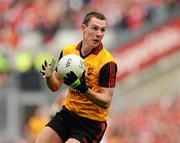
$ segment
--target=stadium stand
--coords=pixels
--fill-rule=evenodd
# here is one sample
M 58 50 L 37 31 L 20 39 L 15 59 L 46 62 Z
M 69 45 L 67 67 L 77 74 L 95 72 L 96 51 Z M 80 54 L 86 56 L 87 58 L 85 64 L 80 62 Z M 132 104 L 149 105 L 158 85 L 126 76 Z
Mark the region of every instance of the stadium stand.
M 99 1 L 95 0 L 1 0 L 0 3 L 0 143 L 29 143 L 24 132 L 24 128 L 33 115 L 32 110 L 37 106 L 50 107 L 52 102 L 57 98 L 57 95 L 64 94 L 60 92 L 53 94 L 44 87 L 44 82 L 40 79 L 39 72 L 39 67 L 44 59 L 50 59 L 60 51 L 63 46 L 74 41 L 78 41 L 80 38 L 79 30 L 81 17 L 89 10 L 98 10 L 107 15 L 109 28 L 105 37 L 104 41 L 107 48 L 114 53 L 121 53 L 121 50 L 128 48 L 132 44 L 136 43 L 136 40 L 141 41 L 146 34 L 150 33 L 159 27 L 166 26 L 173 21 L 179 21 L 174 25 L 179 25 L 180 15 L 179 0 L 110 0 L 112 1 L 103 0 Z M 118 80 L 115 94 L 113 99 L 112 110 L 110 117 L 108 130 L 102 143 L 136 143 L 162 143 L 171 142 L 176 143 L 180 142 L 179 131 L 180 117 L 179 112 L 180 92 L 179 88 L 180 58 L 180 43 L 177 41 L 177 48 L 170 54 L 161 58 L 149 66 L 145 66 L 142 70 L 134 70 Z M 28 53 L 28 57 L 20 57 L 20 62 L 22 58 L 29 58 L 29 62 L 25 64 L 25 70 L 23 64 L 18 62 L 20 53 Z M 128 69 L 134 68 L 129 61 L 125 61 L 129 65 Z M 156 58 L 149 54 L 145 56 L 151 59 Z M 23 76 L 28 76 L 29 80 L 25 82 Z M 174 35 L 171 32 L 166 35 L 172 34 L 169 38 L 173 39 Z M 125 68 L 119 64 L 119 69 L 125 70 Z M 116 58 L 119 63 L 121 59 Z M 68 41 L 66 37 L 71 37 Z M 30 80 L 34 78 L 34 83 Z M 138 55 L 142 54 L 138 51 Z M 159 49 L 157 46 L 157 53 Z

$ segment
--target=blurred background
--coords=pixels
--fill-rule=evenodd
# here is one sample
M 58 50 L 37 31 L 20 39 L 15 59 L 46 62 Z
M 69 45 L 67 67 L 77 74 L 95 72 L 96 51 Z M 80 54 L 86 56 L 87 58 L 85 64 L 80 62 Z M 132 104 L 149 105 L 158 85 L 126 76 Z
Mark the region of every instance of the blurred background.
M 112 53 L 116 60 L 118 65 L 117 84 L 112 103 L 112 108 L 109 117 L 108 128 L 101 143 L 180 143 L 180 5 L 179 0 L 77 0 L 0 0 L 0 143 L 32 143 L 42 128 L 62 105 L 66 94 L 66 87 L 55 93 L 50 92 L 46 86 L 45 81 L 41 79 L 39 71 L 45 59 L 49 61 L 55 56 L 58 57 L 61 50 L 64 46 L 74 42 L 79 42 L 81 38 L 80 26 L 85 13 L 94 10 L 100 11 L 106 15 L 109 28 L 108 29 L 103 42 L 105 47 Z

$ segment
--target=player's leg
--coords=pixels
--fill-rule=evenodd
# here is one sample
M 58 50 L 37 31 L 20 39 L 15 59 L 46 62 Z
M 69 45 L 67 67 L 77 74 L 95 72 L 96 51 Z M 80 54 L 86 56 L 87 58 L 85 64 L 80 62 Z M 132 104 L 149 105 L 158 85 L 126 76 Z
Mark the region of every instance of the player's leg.
M 66 108 L 64 106 L 63 111 L 67 114 L 66 119 L 68 126 L 70 129 L 70 133 L 68 133 L 68 136 L 67 140 L 65 140 L 62 138 L 67 143 L 90 143 L 92 142 L 99 143 L 103 136 L 106 129 L 107 125 L 106 121 L 101 121 L 103 122 L 93 120 L 83 117 L 81 117 L 74 113 L 70 111 Z M 67 130 L 64 130 L 60 135 L 64 134 L 66 135 L 67 133 L 63 133 Z
M 37 138 L 35 142 L 36 143 L 63 143 L 62 139 L 60 137 L 54 130 L 47 126 L 42 130 L 42 132 L 40 134 Z

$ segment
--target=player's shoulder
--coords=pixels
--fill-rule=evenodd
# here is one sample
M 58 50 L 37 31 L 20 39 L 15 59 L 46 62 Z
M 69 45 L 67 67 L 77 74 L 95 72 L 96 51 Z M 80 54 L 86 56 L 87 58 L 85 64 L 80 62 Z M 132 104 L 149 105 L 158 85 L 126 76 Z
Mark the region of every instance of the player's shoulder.
M 77 47 L 78 43 L 74 43 L 64 46 L 63 50 L 64 49 L 72 49 Z
M 73 51 L 76 52 L 77 51 L 77 47 L 78 43 L 71 43 L 73 44 L 66 45 L 63 49 L 63 55 L 70 54 L 68 53 L 73 53 Z
M 103 48 L 101 54 L 100 52 L 101 55 L 100 56 L 105 58 L 102 59 L 115 62 L 115 60 L 113 56 L 110 52 L 110 51 L 105 48 Z

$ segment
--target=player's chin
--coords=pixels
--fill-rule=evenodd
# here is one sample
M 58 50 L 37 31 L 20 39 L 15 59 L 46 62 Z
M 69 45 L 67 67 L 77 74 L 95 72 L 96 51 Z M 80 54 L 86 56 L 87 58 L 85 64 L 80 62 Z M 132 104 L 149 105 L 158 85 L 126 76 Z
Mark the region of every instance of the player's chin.
M 93 41 L 92 45 L 93 47 L 97 47 L 100 43 L 100 42 Z

